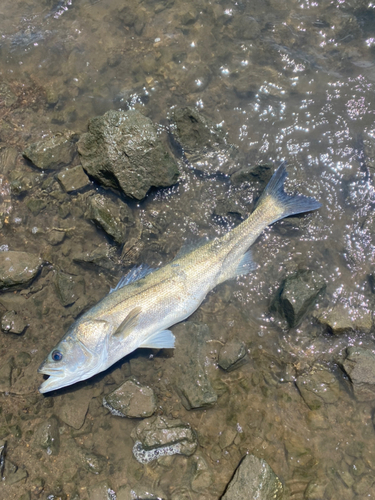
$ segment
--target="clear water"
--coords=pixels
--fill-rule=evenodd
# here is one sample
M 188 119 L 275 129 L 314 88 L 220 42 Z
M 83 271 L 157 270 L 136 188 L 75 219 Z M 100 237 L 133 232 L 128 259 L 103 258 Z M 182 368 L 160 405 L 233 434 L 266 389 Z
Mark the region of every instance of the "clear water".
M 185 411 L 175 390 L 176 367 L 167 353 L 137 352 L 106 373 L 61 394 L 45 397 L 36 392 L 42 378 L 35 370 L 80 310 L 95 304 L 120 278 L 119 274 L 73 263 L 74 254 L 92 251 L 106 241 L 104 234 L 83 217 L 84 195 L 68 195 L 70 213 L 63 219 L 53 192 L 58 188 L 53 173 L 38 174 L 18 153 L 15 167 L 35 177 L 33 187 L 17 197 L 9 194 L 9 171 L 0 166 L 0 196 L 9 216 L 0 233 L 0 246 L 41 255 L 51 263 L 25 292 L 1 292 L 1 308 L 22 312 L 29 326 L 23 336 L 1 334 L 0 352 L 5 364 L 13 357 L 12 392 L 1 394 L 1 426 L 7 429 L 8 459 L 28 471 L 28 478 L 11 486 L 1 485 L 3 499 L 17 499 L 28 490 L 34 498 L 45 497 L 89 499 L 91 486 L 105 479 L 114 491 L 125 485 L 141 485 L 168 498 L 218 499 L 244 453 L 249 452 L 266 459 L 286 487 L 286 498 L 303 500 L 308 483 L 327 484 L 324 499 L 374 498 L 374 455 L 373 402 L 357 402 L 337 365 L 349 345 L 375 348 L 373 334 L 360 332 L 338 336 L 328 335 L 310 314 L 297 329 L 288 329 L 269 314 L 269 305 L 283 278 L 298 269 L 312 269 L 326 278 L 328 290 L 315 311 L 343 304 L 351 322 L 373 313 L 374 301 L 369 282 L 375 259 L 374 221 L 375 117 L 375 4 L 368 1 L 256 1 L 249 2 L 149 0 L 125 2 L 117 0 L 17 1 L 2 0 L 0 7 L 0 121 L 0 151 L 12 147 L 20 154 L 26 145 L 67 129 L 80 133 L 86 132 L 88 119 L 112 109 L 127 109 L 129 103 L 159 124 L 162 136 L 172 107 L 194 105 L 228 132 L 228 142 L 238 146 L 246 166 L 288 160 L 289 188 L 316 197 L 323 205 L 319 211 L 295 222 L 284 221 L 266 231 L 254 246 L 254 258 L 260 265 L 253 274 L 218 287 L 191 319 L 207 323 L 213 336 L 206 360 L 207 372 L 217 386 L 224 387 L 216 405 L 206 410 Z M 199 176 L 181 160 L 182 178 L 175 188 L 151 191 L 146 200 L 130 206 L 145 227 L 155 227 L 138 260 L 153 266 L 170 261 L 183 243 L 224 233 L 237 221 L 213 216 L 217 203 L 229 193 L 246 214 L 251 210 L 255 191 L 250 187 L 234 188 L 224 175 Z M 196 453 L 206 461 L 212 482 L 200 491 L 191 490 L 195 458 L 178 457 L 143 467 L 132 456 L 131 432 L 138 422 L 109 415 L 101 406 L 102 395 L 111 391 L 130 373 L 156 390 L 160 413 L 181 418 L 198 432 L 200 444 Z M 341 384 L 339 401 L 311 412 L 292 381 L 285 382 L 287 370 L 299 376 L 318 363 L 335 373 Z M 87 417 L 80 431 L 61 423 L 60 452 L 50 456 L 35 443 L 35 429 L 51 415 L 58 415 L 63 401 Z M 219 346 L 231 338 L 243 340 L 249 348 L 250 363 L 228 374 L 217 368 Z M 57 269 L 84 279 L 85 287 L 77 307 L 62 308 L 54 289 L 54 274 Z M 106 456 L 106 465 L 98 475 L 87 471 L 79 460 L 79 448 Z M 27 207 L 29 198 L 43 198 L 48 206 L 35 217 Z M 220 435 L 229 429 L 238 432 L 234 443 L 222 450 L 218 444 Z M 66 232 L 63 243 L 52 247 L 48 235 L 54 227 Z M 21 351 L 32 356 L 27 368 L 17 364 Z

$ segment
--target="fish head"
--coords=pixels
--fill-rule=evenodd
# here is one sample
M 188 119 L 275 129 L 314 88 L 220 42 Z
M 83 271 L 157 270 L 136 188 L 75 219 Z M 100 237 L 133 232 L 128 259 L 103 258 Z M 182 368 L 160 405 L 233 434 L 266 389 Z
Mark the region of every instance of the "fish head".
M 91 377 L 107 368 L 108 348 L 108 341 L 110 326 L 106 321 L 87 321 L 79 324 L 73 324 L 62 340 L 55 346 L 41 365 L 38 370 L 39 373 L 49 375 L 49 378 L 43 382 L 39 388 L 39 392 L 44 393 L 62 388 Z

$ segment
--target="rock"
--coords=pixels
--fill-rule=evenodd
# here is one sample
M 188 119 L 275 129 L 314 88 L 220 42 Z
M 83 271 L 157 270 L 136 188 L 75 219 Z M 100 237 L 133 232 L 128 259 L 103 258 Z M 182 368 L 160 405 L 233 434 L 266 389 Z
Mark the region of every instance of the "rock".
M 47 234 L 46 236 L 47 240 L 50 245 L 55 246 L 62 243 L 63 242 L 65 238 L 65 234 L 66 234 L 64 230 L 51 229 Z
M 347 350 L 347 356 L 343 363 L 343 368 L 348 375 L 353 385 L 354 394 L 359 401 L 370 401 L 375 399 L 375 355 L 371 350 L 358 347 L 349 347 Z
M 281 500 L 283 497 L 283 487 L 280 481 L 266 461 L 258 458 L 253 455 L 246 455 L 240 463 L 236 470 L 234 475 L 221 499 L 224 500 L 242 500 L 246 498 L 250 499 L 265 500 Z
M 279 289 L 277 294 L 271 306 L 271 310 L 277 312 L 285 317 L 290 327 L 296 327 L 301 321 L 303 317 L 313 306 L 317 299 L 319 294 L 325 289 L 325 283 L 322 277 L 311 271 L 310 270 L 300 271 L 288 277 L 283 283 Z
M 75 145 L 76 136 L 72 133 L 67 133 L 60 135 L 56 135 L 36 143 L 30 145 L 23 151 L 23 156 L 30 160 L 36 167 L 42 170 L 57 170 L 70 164 L 74 157 L 76 148 Z
M 346 307 L 341 303 L 337 303 L 332 308 L 316 312 L 314 315 L 319 322 L 324 325 L 329 333 L 336 335 L 348 334 L 356 332 L 368 333 L 371 331 L 373 322 L 372 319 L 372 312 L 367 309 L 363 308 L 355 310 L 355 313 Z
M 161 494 L 151 492 L 149 487 L 146 487 L 139 484 L 133 487 L 127 484 L 120 487 L 116 494 L 116 500 L 163 500 L 166 498 Z
M 58 455 L 60 447 L 60 442 L 59 423 L 56 417 L 52 416 L 47 420 L 41 423 L 35 433 L 35 443 L 41 447 L 46 450 L 48 455 Z
M 81 165 L 66 169 L 60 172 L 57 176 L 58 180 L 65 191 L 69 193 L 79 190 L 89 185 L 90 185 L 90 181 L 83 169 Z
M 134 109 L 126 112 L 110 110 L 102 116 L 91 119 L 89 123 L 89 132 L 82 135 L 78 143 L 78 150 L 81 156 L 81 163 L 86 172 L 104 186 L 116 189 L 121 189 L 127 196 L 137 199 L 143 199 L 151 187 L 166 187 L 175 184 L 179 175 L 177 164 L 159 140 L 156 129 L 151 120 Z
M 94 265 L 109 270 L 114 270 L 118 263 L 116 257 L 116 248 L 106 243 L 101 244 L 91 252 L 78 253 L 73 257 L 73 261 L 79 263 L 85 263 Z
M 13 358 L 11 358 L 6 361 L 2 361 L 0 365 L 0 392 L 7 392 L 10 390 L 11 384 L 11 377 L 13 365 Z
M 297 377 L 296 384 L 300 392 L 302 397 L 311 410 L 319 409 L 324 403 L 331 404 L 335 403 L 339 400 L 341 392 L 339 382 L 333 373 L 322 367 L 318 366 L 313 368 L 310 372 Z
M 249 184 L 259 183 L 262 187 L 266 185 L 272 176 L 272 164 L 263 164 L 261 165 L 249 166 L 241 168 L 232 174 L 230 178 L 231 184 L 235 186 L 239 186 L 245 183 L 251 183 Z
M 192 153 L 207 148 L 215 148 L 225 145 L 225 134 L 221 128 L 214 125 L 213 122 L 204 116 L 195 109 L 190 107 L 174 109 L 171 116 L 172 124 L 172 131 L 176 139 L 183 148 L 185 153 Z
M 83 278 L 79 278 L 68 275 L 59 271 L 56 274 L 54 282 L 57 295 L 61 303 L 64 307 L 68 306 L 76 302 L 76 300 L 84 294 L 85 290 L 85 284 Z
M 232 444 L 237 435 L 237 430 L 233 428 L 228 427 L 220 434 L 219 439 L 219 445 L 222 450 L 223 450 L 228 447 Z
M 143 421 L 132 431 L 131 436 L 135 442 L 133 449 L 133 453 L 136 459 L 141 463 L 147 463 L 163 456 L 178 454 L 189 456 L 195 452 L 197 445 L 197 437 L 188 424 L 184 424 L 180 419 L 172 419 L 162 416 L 157 416 Z
M 327 487 L 328 480 L 318 481 L 315 479 L 311 481 L 310 481 L 305 490 L 304 495 L 304 500 L 322 500 L 326 498 L 325 491 Z
M 15 311 L 8 311 L 2 316 L 1 323 L 1 328 L 3 332 L 8 333 L 21 334 L 26 329 L 27 324 L 23 318 Z
M 121 244 L 125 242 L 128 224 L 133 224 L 134 220 L 131 209 L 123 202 L 117 199 L 116 203 L 109 198 L 99 194 L 97 194 L 89 198 L 89 218 L 106 232 L 116 243 Z
M 38 216 L 40 212 L 46 208 L 47 204 L 45 200 L 41 199 L 37 199 L 31 198 L 26 204 L 28 208 L 34 216 Z
M 35 255 L 24 252 L 12 251 L 5 252 L 0 252 L 0 289 L 17 288 L 21 288 L 27 286 L 36 276 L 42 265 L 43 260 Z
M 212 476 L 210 472 L 206 461 L 201 456 L 197 455 L 198 456 L 194 456 L 193 477 L 191 483 L 191 487 L 194 492 L 200 492 L 210 487 L 212 483 Z
M 17 102 L 17 97 L 6 83 L 1 83 L 0 86 L 0 101 L 4 106 L 9 108 L 10 107 Z
M 246 363 L 248 359 L 246 355 L 247 351 L 246 346 L 243 342 L 237 340 L 233 340 L 226 343 L 220 350 L 218 359 L 218 363 L 221 368 L 227 371 L 231 371 L 241 366 Z
M 217 400 L 217 396 L 207 376 L 204 365 L 206 341 L 209 337 L 209 330 L 207 325 L 194 323 L 187 321 L 174 327 L 174 331 L 178 339 L 183 338 L 183 341 L 189 345 L 189 350 L 176 357 L 178 361 L 179 377 L 177 384 L 177 388 L 183 404 L 186 409 L 189 409 L 212 406 Z
M 103 405 L 114 415 L 122 417 L 137 418 L 141 418 L 150 417 L 156 411 L 157 405 L 157 401 L 153 391 L 150 387 L 142 386 L 134 377 L 133 379 L 128 380 L 114 391 L 103 398 Z
M 90 451 L 83 450 L 79 450 L 79 462 L 83 465 L 84 469 L 96 475 L 100 474 L 103 471 L 107 464 L 107 459 L 103 456 Z
M 78 430 L 83 426 L 91 399 L 93 398 L 93 393 L 91 387 L 82 387 L 79 391 L 71 392 L 54 397 L 54 407 L 56 412 L 59 416 L 60 420 L 69 426 Z
M 106 481 L 97 484 L 89 488 L 89 496 L 90 500 L 116 500 L 116 495 L 115 493 L 110 487 Z
M 4 478 L 3 483 L 4 486 L 10 486 L 24 480 L 28 477 L 28 473 L 24 468 L 20 468 L 16 465 L 11 462 L 7 459 L 5 460 L 3 475 Z

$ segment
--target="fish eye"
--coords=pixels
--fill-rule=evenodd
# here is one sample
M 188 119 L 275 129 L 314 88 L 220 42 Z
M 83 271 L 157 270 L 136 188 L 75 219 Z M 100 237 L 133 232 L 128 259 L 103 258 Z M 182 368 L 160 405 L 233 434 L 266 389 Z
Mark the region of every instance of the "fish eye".
M 54 361 L 60 361 L 63 357 L 63 355 L 59 350 L 55 350 L 53 351 L 51 356 Z

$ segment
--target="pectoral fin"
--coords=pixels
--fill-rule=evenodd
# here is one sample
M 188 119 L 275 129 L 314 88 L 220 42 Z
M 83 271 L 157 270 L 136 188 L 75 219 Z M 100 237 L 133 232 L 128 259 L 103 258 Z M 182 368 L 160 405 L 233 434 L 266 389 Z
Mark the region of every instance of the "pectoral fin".
M 152 334 L 138 347 L 143 348 L 153 348 L 157 349 L 168 348 L 174 348 L 175 341 L 175 337 L 170 330 L 164 330 Z
M 142 310 L 141 307 L 136 307 L 132 309 L 121 323 L 113 334 L 113 336 L 119 337 L 126 338 L 133 329 L 134 329 L 138 322 L 140 314 Z

